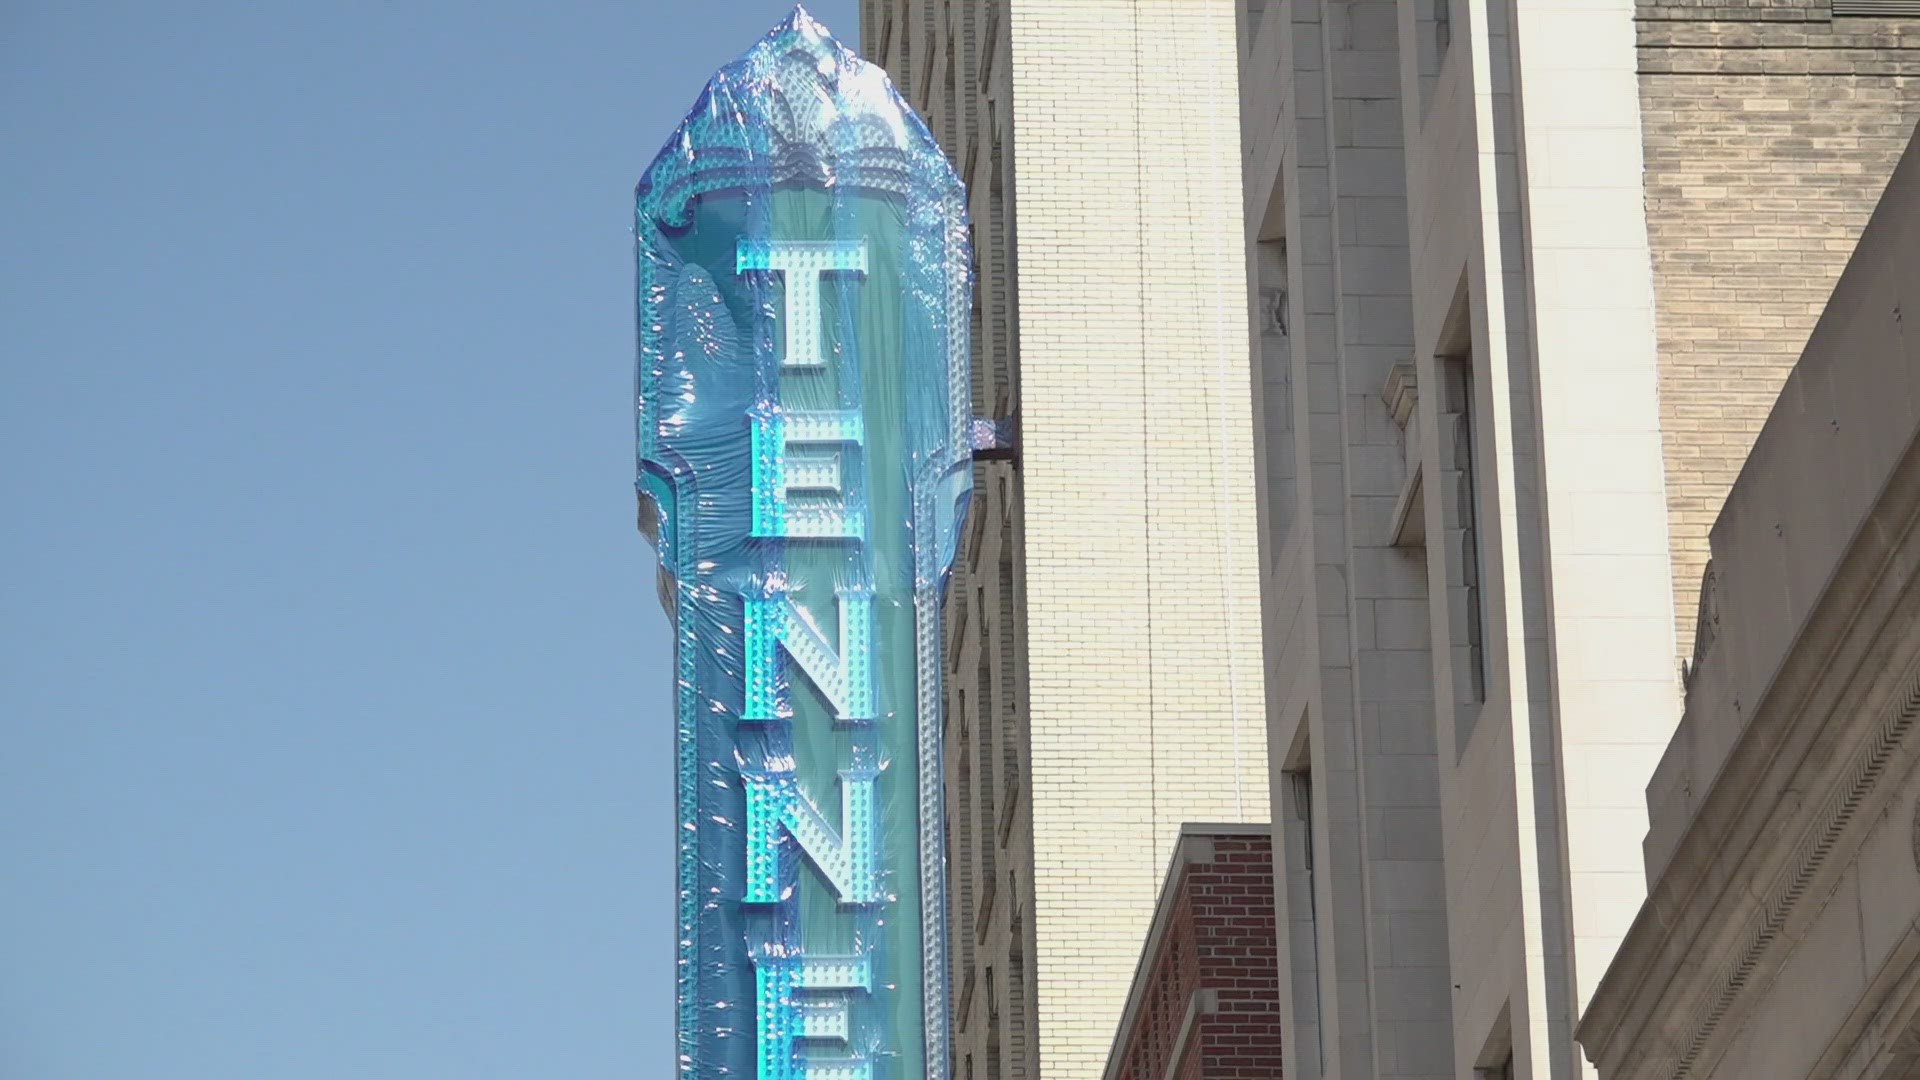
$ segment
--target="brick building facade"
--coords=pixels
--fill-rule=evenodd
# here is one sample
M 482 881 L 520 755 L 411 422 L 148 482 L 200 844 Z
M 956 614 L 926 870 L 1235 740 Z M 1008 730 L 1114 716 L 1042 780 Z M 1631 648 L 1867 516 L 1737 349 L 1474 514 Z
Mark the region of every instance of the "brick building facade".
M 1268 812 L 1249 329 L 1245 320 L 1234 5 L 1226 0 L 864 0 L 860 44 L 922 116 L 967 183 L 977 256 L 974 410 L 1018 429 L 1015 449 L 976 462 L 975 497 L 949 591 L 946 732 L 955 1076 L 963 1080 L 1093 1080 L 1103 1066 L 1137 950 L 1153 914 L 1158 878 L 1183 822 L 1264 820 Z
M 1187 825 L 1181 830 L 1121 1018 L 1103 1080 L 1271 1080 L 1281 1075 L 1281 1029 L 1271 833 L 1265 825 Z
M 1920 5 L 1641 0 L 1634 10 L 1647 213 L 1660 361 L 1660 397 L 1680 651 L 1690 656 L 1710 528 L 1920 117 L 1920 18 L 1886 15 L 1920 15 Z

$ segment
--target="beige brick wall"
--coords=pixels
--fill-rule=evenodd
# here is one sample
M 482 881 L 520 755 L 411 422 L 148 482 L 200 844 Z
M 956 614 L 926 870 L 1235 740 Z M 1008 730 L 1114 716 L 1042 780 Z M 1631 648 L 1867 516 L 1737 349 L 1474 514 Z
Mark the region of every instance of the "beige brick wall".
M 1654 266 L 1662 416 L 1679 651 L 1691 654 L 1701 579 L 1708 556 L 1707 536 L 1770 408 L 1799 355 L 1920 114 L 1920 19 L 1829 18 L 1829 4 L 1799 6 L 1641 2 L 1637 9 L 1648 225 Z
M 975 513 L 948 600 L 947 766 L 957 1075 L 1002 1080 L 1100 1075 L 1173 841 L 1183 821 L 1265 820 L 1267 797 L 1251 427 L 1232 0 L 1031 0 L 867 0 L 862 9 L 863 51 L 887 69 L 935 131 L 969 185 L 976 244 L 975 408 L 982 416 L 1021 411 L 1021 460 L 978 466 Z
M 1265 820 L 1267 808 L 1245 268 L 1238 145 L 1235 22 L 1232 0 L 1014 0 L 1010 9 L 1018 203 L 1017 255 L 1031 737 L 1035 949 L 1042 1075 L 1075 1080 L 1100 1076 L 1170 848 L 1183 821 Z

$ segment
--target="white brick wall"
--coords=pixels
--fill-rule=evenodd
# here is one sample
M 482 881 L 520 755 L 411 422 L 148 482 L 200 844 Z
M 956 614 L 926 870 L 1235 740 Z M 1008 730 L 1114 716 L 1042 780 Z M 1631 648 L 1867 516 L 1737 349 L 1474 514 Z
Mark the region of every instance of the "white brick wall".
M 1154 903 L 1159 878 L 1182 821 L 1264 821 L 1267 807 L 1249 365 L 1232 0 L 1016 0 L 1011 9 L 1032 761 L 1036 963 L 1041 1071 L 1049 1080 L 1099 1076 Z

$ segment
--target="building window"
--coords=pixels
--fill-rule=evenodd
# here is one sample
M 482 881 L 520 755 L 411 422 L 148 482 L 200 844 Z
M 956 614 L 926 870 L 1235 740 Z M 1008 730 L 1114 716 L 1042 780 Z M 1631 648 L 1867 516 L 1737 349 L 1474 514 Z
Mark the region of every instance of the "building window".
M 1301 960 L 1310 958 L 1311 968 L 1302 974 L 1311 984 L 1316 1066 L 1315 1075 L 1325 1075 L 1324 1037 L 1317 909 L 1317 885 L 1315 874 L 1313 812 L 1313 784 L 1310 766 L 1310 744 L 1302 739 L 1292 759 L 1296 766 L 1284 772 L 1289 794 L 1293 820 L 1298 823 L 1297 828 L 1283 829 L 1279 834 L 1282 839 L 1296 833 L 1301 838 L 1297 846 L 1289 839 L 1283 862 L 1275 870 L 1304 886 L 1305 904 L 1289 903 L 1294 909 L 1288 920 L 1297 920 L 1300 907 L 1305 910 L 1305 932 L 1312 943 L 1305 956 L 1295 955 L 1292 962 L 1297 971 Z M 1307 731 L 1307 717 L 1302 715 L 1301 730 Z
M 1421 115 L 1423 124 L 1433 98 L 1439 76 L 1450 48 L 1453 30 L 1451 17 L 1450 0 L 1419 0 L 1415 7 L 1419 85 Z
M 1025 941 L 1024 904 L 1022 900 L 1017 877 L 1010 875 L 1009 904 L 1014 913 L 1010 930 L 1008 958 L 1008 1049 L 1016 1066 L 1016 1075 L 1031 1077 L 1032 1073 L 1027 1064 L 1029 1019 L 1028 977 L 1025 962 Z
M 1459 371 L 1460 394 L 1459 407 L 1460 420 L 1456 428 L 1457 456 L 1461 468 L 1463 488 L 1460 510 L 1462 529 L 1460 579 L 1465 589 L 1468 692 L 1473 703 L 1486 701 L 1488 676 L 1485 634 L 1486 623 L 1482 532 L 1484 519 L 1480 459 L 1479 417 L 1475 408 L 1475 382 L 1469 357 L 1455 363 Z
M 999 1004 L 995 990 L 994 970 L 990 967 L 986 969 L 985 982 L 987 1001 L 987 1080 L 999 1080 L 1002 1074 L 1001 1063 L 1001 1020 Z
M 1257 418 L 1263 427 L 1268 483 L 1269 532 L 1274 537 L 1286 537 L 1296 518 L 1297 474 L 1293 429 L 1292 348 L 1290 338 L 1290 303 L 1286 240 L 1281 236 L 1257 242 L 1255 266 L 1258 303 L 1259 332 L 1255 342 L 1258 376 L 1261 386 L 1261 416 Z M 1262 233 L 1284 226 L 1283 208 L 1270 206 Z
M 1000 4 L 990 4 L 987 8 L 985 22 L 985 30 L 977 40 L 979 59 L 978 89 L 983 94 L 987 94 L 993 73 L 998 35 L 999 13 Z
M 1497 584 L 1490 570 L 1489 540 L 1498 523 L 1490 504 L 1489 436 L 1478 393 L 1484 349 L 1473 328 L 1471 291 L 1463 274 L 1435 349 L 1435 368 L 1440 384 L 1432 411 L 1438 448 L 1437 476 L 1427 478 L 1425 498 L 1439 501 L 1442 537 L 1434 590 L 1445 590 L 1447 667 L 1451 674 L 1456 759 L 1464 755 L 1491 687 L 1490 590 Z M 1427 537 L 1430 551 L 1437 538 Z

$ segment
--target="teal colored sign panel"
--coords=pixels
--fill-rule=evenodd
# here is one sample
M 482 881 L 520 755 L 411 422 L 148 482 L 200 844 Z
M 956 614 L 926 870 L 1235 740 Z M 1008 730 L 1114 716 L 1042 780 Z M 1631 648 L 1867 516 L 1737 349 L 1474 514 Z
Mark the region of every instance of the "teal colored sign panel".
M 914 1080 L 948 1074 L 939 604 L 970 494 L 969 252 L 964 192 L 936 143 L 877 68 L 861 61 L 800 10 L 713 79 L 637 188 L 638 324 L 637 427 L 642 523 L 660 553 L 663 598 L 676 626 L 675 760 L 660 767 L 676 786 L 678 814 L 678 1033 L 681 1075 L 789 1080 Z

